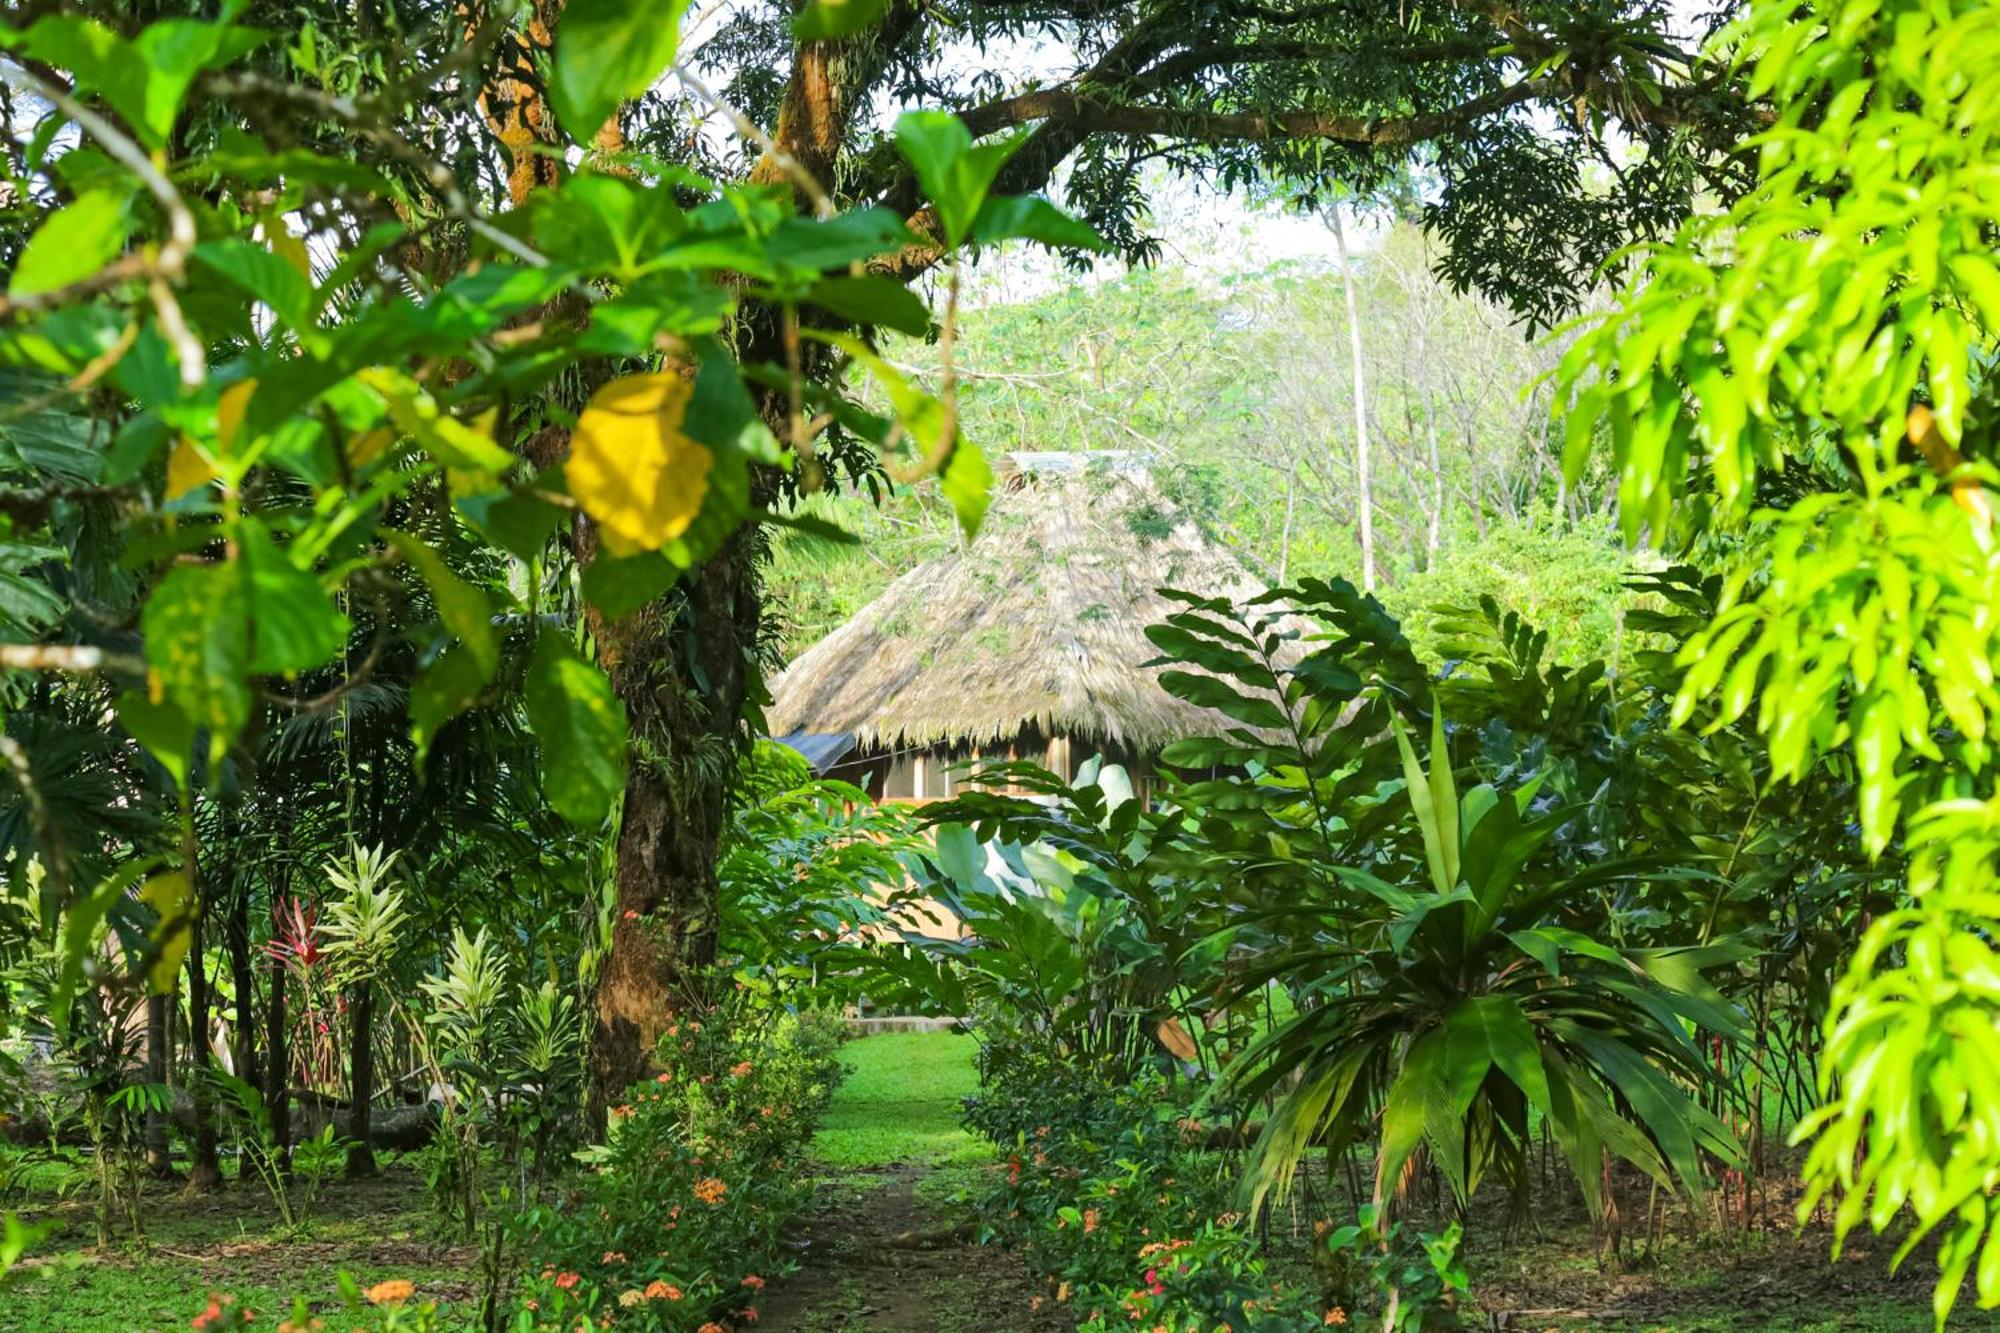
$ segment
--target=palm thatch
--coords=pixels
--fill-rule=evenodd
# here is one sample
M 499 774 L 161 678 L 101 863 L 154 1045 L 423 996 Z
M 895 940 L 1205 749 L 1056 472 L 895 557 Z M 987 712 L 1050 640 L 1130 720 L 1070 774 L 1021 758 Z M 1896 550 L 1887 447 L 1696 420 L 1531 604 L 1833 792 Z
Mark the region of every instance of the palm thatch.
M 771 732 L 848 733 L 866 750 L 990 744 L 1030 731 L 1149 751 L 1176 739 L 1214 731 L 1216 715 L 1167 694 L 1145 663 L 1159 655 L 1143 631 L 1179 607 L 1157 591 L 1164 586 L 1241 600 L 1263 586 L 1241 562 L 1173 509 L 1142 470 L 1039 466 L 1012 479 L 969 548 L 922 565 L 899 578 L 861 612 L 797 659 L 774 681 Z

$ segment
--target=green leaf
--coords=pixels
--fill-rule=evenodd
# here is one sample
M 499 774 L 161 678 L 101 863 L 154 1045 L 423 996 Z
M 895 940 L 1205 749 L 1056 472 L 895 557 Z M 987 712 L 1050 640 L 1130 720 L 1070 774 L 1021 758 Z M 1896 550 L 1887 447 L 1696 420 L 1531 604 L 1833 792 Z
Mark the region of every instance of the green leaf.
M 149 959 L 147 978 L 149 992 L 156 995 L 172 993 L 176 987 L 181 966 L 192 943 L 194 926 L 199 912 L 199 902 L 187 875 L 179 870 L 152 875 L 140 888 L 139 899 L 154 910 L 156 921 L 149 935 L 146 953 Z
M 1452 1061 L 1482 1056 L 1500 1069 L 1522 1092 L 1533 1107 L 1546 1110 L 1551 1099 L 1539 1044 L 1532 1025 L 1516 1000 L 1508 995 L 1472 996 L 1453 1010 L 1446 1023 L 1453 1040 Z
M 61 967 L 49 1001 L 49 1017 L 59 1035 L 67 1032 L 73 999 L 82 986 L 85 964 L 96 955 L 96 932 L 116 906 L 125 899 L 129 889 L 157 865 L 157 858 L 148 856 L 130 861 L 105 878 L 83 900 L 71 904 L 63 914 Z
M 445 724 L 476 704 L 492 674 L 464 642 L 451 645 L 436 661 L 418 673 L 411 686 L 410 699 L 411 733 L 419 765 L 423 762 L 430 746 Z
M 49 215 L 27 240 L 8 285 L 9 296 L 19 297 L 56 290 L 93 275 L 120 255 L 128 233 L 130 194 L 127 189 L 106 187 L 86 191 L 66 206 Z
M 249 717 L 252 699 L 248 681 L 250 657 L 249 630 L 239 573 L 232 564 L 180 565 L 169 573 L 148 599 L 140 621 L 154 687 L 153 700 L 175 704 L 193 726 L 209 731 L 211 757 L 223 754 Z
M 1378 1157 L 1376 1183 L 1378 1199 L 1391 1197 L 1404 1164 L 1425 1136 L 1431 1106 L 1443 1096 L 1447 1040 L 1443 1027 L 1434 1027 L 1417 1038 L 1411 1045 L 1399 1075 L 1385 1098 Z
M 984 245 L 1011 238 L 1031 240 L 1051 247 L 1101 252 L 1111 248 L 1101 235 L 1087 223 L 1069 214 L 1042 197 L 1028 195 L 989 198 L 981 208 L 972 228 L 972 238 Z
M 973 225 L 1002 166 L 1025 141 L 1025 134 L 975 147 L 969 129 L 953 114 L 940 111 L 909 111 L 900 116 L 895 126 L 896 147 L 911 165 L 935 209 L 948 245 L 954 248 L 971 237 Z
M 1455 877 L 1451 872 L 1442 841 L 1440 823 L 1434 801 L 1432 785 L 1416 755 L 1400 715 L 1392 715 L 1391 720 L 1403 768 L 1407 796 L 1420 826 L 1428 866 L 1435 890 L 1441 894 L 1449 893 L 1455 886 Z M 1433 763 L 1448 762 L 1434 756 Z
M 241 569 L 249 612 L 251 647 L 248 666 L 250 673 L 293 674 L 323 666 L 339 656 L 352 626 L 347 617 L 340 612 L 315 575 L 298 567 L 286 552 L 279 549 L 261 524 L 245 522 L 239 534 Z
M 1264 730 L 1284 730 L 1289 724 L 1284 712 L 1271 698 L 1249 693 L 1229 680 L 1218 676 L 1182 671 L 1161 671 L 1157 682 L 1172 695 L 1203 707 L 1214 709 L 1235 720 Z
M 806 300 L 856 324 L 887 327 L 914 337 L 923 337 L 931 328 L 931 315 L 924 303 L 902 283 L 878 276 L 825 278 L 814 284 L 807 294 Z
M 156 703 L 137 693 L 128 691 L 120 695 L 115 709 L 121 726 L 167 771 L 178 789 L 186 790 L 190 777 L 195 727 L 179 708 L 169 703 Z
M 202 243 L 194 249 L 193 258 L 198 264 L 231 283 L 249 296 L 268 305 L 281 321 L 296 331 L 312 326 L 315 295 L 309 280 L 293 264 L 265 247 L 237 238 Z
M 437 552 L 411 534 L 389 531 L 382 535 L 414 567 L 429 587 L 444 627 L 462 642 L 484 675 L 481 686 L 499 666 L 499 642 L 492 625 L 492 607 L 486 593 L 455 575 Z
M 563 10 L 557 28 L 549 94 L 560 124 L 574 141 L 589 144 L 621 104 L 646 92 L 672 64 L 677 51 L 680 26 L 690 0 L 570 0 Z
M 626 773 L 626 719 L 624 709 L 603 673 L 577 656 L 566 637 L 555 629 L 543 629 L 537 640 L 526 679 L 526 703 L 530 724 L 541 743 L 545 789 L 552 805 L 570 822 L 587 828 L 601 823 L 624 788 Z
M 417 441 L 418 445 L 448 468 L 497 475 L 505 472 L 517 459 L 482 432 L 450 416 L 406 373 L 376 366 L 362 372 L 360 379 L 381 397 L 397 427 Z
M 561 493 L 565 484 L 559 463 L 537 477 L 531 486 L 520 490 L 501 490 L 454 497 L 454 505 L 473 527 L 500 547 L 525 560 L 539 559 L 551 535 L 566 521 L 567 509 L 538 497 L 537 492 Z
M 650 604 L 666 592 L 680 578 L 680 570 L 660 552 L 645 552 L 619 559 L 601 553 L 584 568 L 581 581 L 583 595 L 586 601 L 613 621 L 622 619 Z
M 778 224 L 765 244 L 765 252 L 769 259 L 814 272 L 872 258 L 921 241 L 895 212 L 878 206 L 849 211 L 824 220 L 789 218 Z
M 950 456 L 940 474 L 940 489 L 953 508 L 961 529 L 968 541 L 977 535 L 991 502 L 991 491 L 994 475 L 984 453 L 976 444 L 960 435 L 953 446 Z
M 886 9 L 887 0 L 814 0 L 794 19 L 794 35 L 801 41 L 825 40 L 851 36 L 877 23 Z

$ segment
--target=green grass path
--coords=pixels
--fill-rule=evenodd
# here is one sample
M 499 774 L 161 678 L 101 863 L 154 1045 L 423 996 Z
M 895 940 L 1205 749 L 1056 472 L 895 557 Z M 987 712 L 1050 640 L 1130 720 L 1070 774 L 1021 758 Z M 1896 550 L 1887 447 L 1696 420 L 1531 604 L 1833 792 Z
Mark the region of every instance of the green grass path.
M 883 1033 L 847 1042 L 839 1056 L 849 1072 L 824 1117 L 813 1143 L 814 1158 L 830 1169 L 903 1164 L 941 1165 L 983 1160 L 991 1151 L 961 1126 L 962 1099 L 976 1091 L 975 1040 L 969 1035 L 940 1032 Z

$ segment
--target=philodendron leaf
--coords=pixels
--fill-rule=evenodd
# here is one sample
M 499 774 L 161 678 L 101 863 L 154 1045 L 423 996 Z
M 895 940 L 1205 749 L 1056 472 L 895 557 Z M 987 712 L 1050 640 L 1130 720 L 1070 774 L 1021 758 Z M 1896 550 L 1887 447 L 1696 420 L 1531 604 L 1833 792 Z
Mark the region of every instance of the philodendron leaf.
M 626 775 L 626 719 L 624 709 L 601 670 L 581 659 L 561 632 L 545 628 L 537 639 L 526 682 L 526 702 L 530 723 L 541 743 L 545 789 L 552 805 L 574 824 L 591 827 L 604 820 L 624 786 Z
M 571 0 L 564 8 L 557 29 L 549 94 L 562 128 L 578 143 L 590 143 L 622 103 L 645 93 L 670 67 L 677 51 L 680 25 L 690 0 Z

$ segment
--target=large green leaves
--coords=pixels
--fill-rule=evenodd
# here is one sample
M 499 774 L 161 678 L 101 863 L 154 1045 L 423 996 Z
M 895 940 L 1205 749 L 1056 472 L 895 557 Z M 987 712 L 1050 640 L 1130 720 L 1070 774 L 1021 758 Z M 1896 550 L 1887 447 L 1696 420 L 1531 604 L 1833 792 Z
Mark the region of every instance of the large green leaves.
M 113 186 L 90 189 L 49 215 L 28 239 L 8 283 L 8 293 L 17 297 L 56 290 L 90 276 L 115 259 L 123 247 L 129 223 L 130 191 Z
M 972 237 L 974 224 L 1002 166 L 1025 141 L 1024 135 L 975 146 L 970 132 L 956 116 L 946 112 L 911 111 L 898 118 L 895 132 L 897 148 L 911 165 L 938 216 L 940 227 L 949 246 L 956 247 Z
M 148 24 L 130 41 L 93 19 L 52 14 L 40 19 L 22 34 L 0 28 L 0 45 L 14 47 L 73 75 L 76 92 L 100 94 L 151 149 L 164 148 L 190 86 L 203 71 L 222 66 L 257 48 L 271 35 L 267 31 L 231 23 L 173 19 Z
M 141 623 L 155 692 L 182 712 L 192 724 L 209 732 L 211 752 L 219 757 L 249 718 L 253 702 L 252 676 L 263 674 L 294 674 L 330 663 L 344 645 L 350 624 L 312 573 L 297 566 L 260 523 L 245 520 L 238 528 L 235 558 L 213 563 L 181 565 L 172 570 L 148 599 Z
M 571 822 L 587 826 L 601 823 L 624 788 L 626 773 L 626 712 L 602 672 L 579 657 L 564 635 L 548 628 L 537 637 L 526 680 L 526 701 L 531 724 L 542 745 L 544 783 L 550 803 Z
M 633 0 L 572 0 L 564 7 L 558 28 L 553 71 L 548 90 L 562 127 L 578 142 L 588 143 L 622 103 L 643 94 L 672 64 L 678 45 L 680 24 L 689 0 L 668 0 L 658 4 Z

